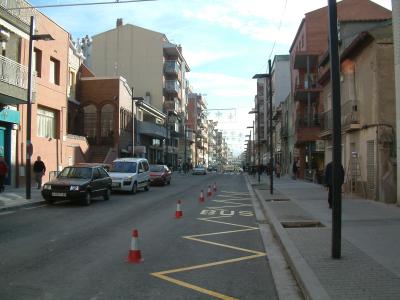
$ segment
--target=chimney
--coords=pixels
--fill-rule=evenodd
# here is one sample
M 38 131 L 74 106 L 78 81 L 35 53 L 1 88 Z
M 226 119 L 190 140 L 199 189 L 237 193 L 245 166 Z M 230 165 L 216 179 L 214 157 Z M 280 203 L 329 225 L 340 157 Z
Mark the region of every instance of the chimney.
M 122 18 L 118 18 L 116 24 L 117 27 L 119 27 L 123 25 L 123 19 Z

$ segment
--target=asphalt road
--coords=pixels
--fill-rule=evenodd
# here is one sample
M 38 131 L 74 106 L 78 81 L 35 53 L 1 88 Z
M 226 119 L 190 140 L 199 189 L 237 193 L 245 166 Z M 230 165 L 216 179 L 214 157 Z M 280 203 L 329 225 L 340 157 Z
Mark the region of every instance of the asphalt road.
M 140 192 L 136 195 L 124 194 L 113 194 L 110 201 L 96 200 L 88 207 L 66 202 L 42 207 L 18 210 L 14 213 L 0 216 L 0 299 L 197 299 L 277 299 L 276 292 L 244 178 L 240 175 L 225 175 L 209 174 L 205 176 L 185 176 L 176 174 L 173 178 L 172 185 L 163 187 L 152 187 L 149 192 Z M 139 248 L 144 261 L 137 264 L 128 263 L 127 258 L 131 242 L 131 231 L 136 228 L 139 233 Z M 218 190 L 212 197 L 207 197 L 207 188 L 216 181 Z M 183 218 L 175 219 L 177 200 L 181 200 Z M 205 193 L 205 203 L 198 202 L 201 188 Z

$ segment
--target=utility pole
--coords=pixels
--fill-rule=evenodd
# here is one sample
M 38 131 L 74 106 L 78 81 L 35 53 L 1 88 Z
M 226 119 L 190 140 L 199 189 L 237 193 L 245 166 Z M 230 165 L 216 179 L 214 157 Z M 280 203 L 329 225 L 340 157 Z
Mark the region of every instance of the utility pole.
M 330 65 L 332 97 L 333 133 L 333 146 L 332 185 L 333 206 L 332 213 L 332 258 L 338 259 L 341 258 L 341 212 L 342 208 L 341 189 L 341 137 L 341 118 L 340 95 L 340 65 L 338 49 L 337 13 L 337 9 L 336 0 L 328 0 L 329 30 L 329 41 Z
M 270 144 L 270 168 L 271 166 L 270 173 L 270 194 L 273 194 L 273 165 L 274 167 L 273 160 L 273 154 L 274 156 L 273 149 L 273 136 L 272 123 L 273 125 L 272 119 L 273 115 L 272 114 L 272 68 L 271 61 L 269 58 L 268 62 L 269 70 L 269 114 Z

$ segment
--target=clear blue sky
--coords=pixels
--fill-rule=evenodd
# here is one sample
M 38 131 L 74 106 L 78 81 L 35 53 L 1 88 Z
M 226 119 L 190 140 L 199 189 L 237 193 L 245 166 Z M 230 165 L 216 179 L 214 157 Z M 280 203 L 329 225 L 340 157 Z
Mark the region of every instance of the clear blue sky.
M 224 131 L 231 148 L 237 155 L 244 147 L 244 135 L 248 133 L 246 126 L 251 125 L 254 115 L 247 114 L 254 105 L 254 96 L 256 92 L 256 81 L 251 79 L 254 74 L 266 72 L 267 60 L 278 54 L 287 54 L 299 25 L 305 13 L 327 5 L 327 0 L 204 0 L 160 0 L 147 2 L 40 9 L 47 15 L 66 30 L 71 33 L 74 39 L 87 35 L 91 36 L 115 27 L 116 19 L 123 18 L 124 24 L 128 23 L 164 33 L 171 42 L 182 45 L 184 55 L 191 69 L 188 77 L 195 92 L 205 94 L 209 109 L 222 109 L 233 108 L 233 110 L 210 111 L 209 118 L 219 120 L 218 128 Z M 100 2 L 109 2 L 113 0 L 31 0 L 30 4 L 35 5 Z M 391 0 L 373 0 L 379 4 L 391 10 Z

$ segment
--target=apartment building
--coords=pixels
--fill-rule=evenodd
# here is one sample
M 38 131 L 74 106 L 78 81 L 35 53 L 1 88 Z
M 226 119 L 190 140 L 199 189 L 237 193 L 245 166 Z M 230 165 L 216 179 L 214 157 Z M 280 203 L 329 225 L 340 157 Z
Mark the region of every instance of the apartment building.
M 346 37 L 341 41 L 340 53 L 341 71 L 341 109 L 342 143 L 342 163 L 346 170 L 346 191 L 355 192 L 371 199 L 392 203 L 396 203 L 395 158 L 395 128 L 396 124 L 394 82 L 394 60 L 392 26 L 391 20 L 385 21 L 376 20 L 359 22 L 349 21 L 340 23 L 340 36 Z M 327 52 L 321 63 L 321 71 L 319 75 L 319 81 L 323 88 L 321 96 L 325 109 L 323 116 L 323 129 L 320 135 L 324 140 L 325 159 L 329 162 L 332 158 L 332 120 L 330 71 L 329 64 L 329 56 Z
M 305 14 L 290 48 L 291 91 L 293 108 L 292 113 L 293 125 L 294 148 L 289 155 L 299 160 L 300 166 L 300 177 L 313 180 L 322 176 L 321 172 L 325 164 L 323 142 L 320 137 L 321 125 L 321 114 L 324 110 L 323 104 L 320 100 L 320 95 L 322 88 L 318 81 L 318 63 L 322 56 L 326 51 L 328 47 L 328 11 L 327 6 Z M 375 3 L 367 0 L 344 0 L 337 3 L 337 11 L 339 21 L 351 20 L 355 21 L 381 19 L 386 19 L 391 17 L 391 12 Z
M 217 127 L 218 121 L 208 120 L 208 147 L 208 162 L 209 166 L 216 166 L 217 162 L 216 139 Z
M 156 109 L 167 114 L 168 138 L 164 139 L 163 147 L 167 152 L 164 156 L 168 164 L 174 167 L 178 166 L 178 156 L 182 156 L 184 152 L 184 143 L 179 141 L 184 139 L 184 122 L 186 111 L 187 99 L 185 86 L 186 82 L 186 74 L 190 69 L 183 55 L 181 46 L 171 43 L 164 34 L 129 24 L 123 24 L 122 19 L 118 19 L 115 28 L 96 35 L 87 43 L 87 54 L 90 58 L 89 62 L 96 76 L 121 76 L 125 78 L 129 86 L 134 88 L 135 97 L 143 97 L 145 103 L 150 105 Z M 143 146 L 150 147 L 150 143 Z
M 205 99 L 202 94 L 196 93 L 192 93 L 188 95 L 188 119 L 187 123 L 189 128 L 195 133 L 195 153 L 193 165 L 197 165 L 199 164 L 203 165 L 208 166 L 208 127 L 206 111 L 207 109 L 207 103 Z

